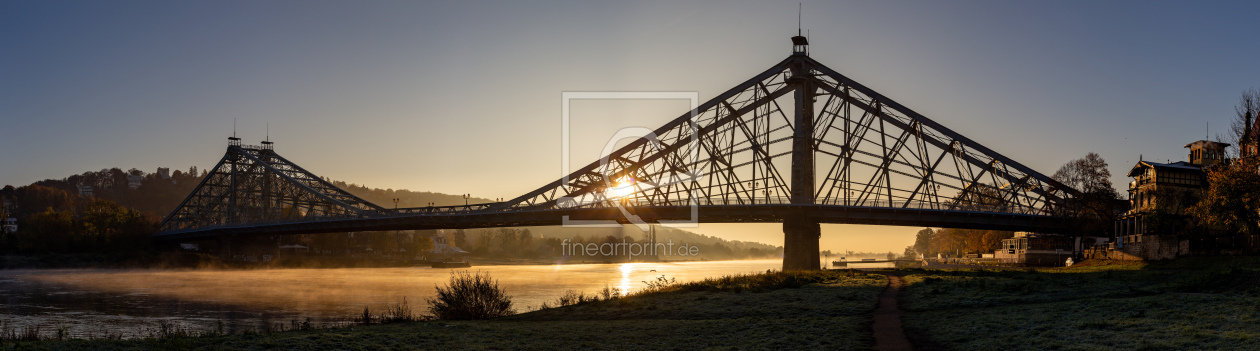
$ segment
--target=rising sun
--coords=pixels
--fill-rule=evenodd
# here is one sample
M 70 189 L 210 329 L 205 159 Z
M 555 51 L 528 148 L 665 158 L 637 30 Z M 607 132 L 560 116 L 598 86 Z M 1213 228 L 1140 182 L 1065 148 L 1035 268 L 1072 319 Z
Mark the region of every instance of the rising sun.
M 631 194 L 635 192 L 634 178 L 628 177 L 623 177 L 617 180 L 616 186 L 606 189 L 605 196 L 612 198 L 620 198 Z

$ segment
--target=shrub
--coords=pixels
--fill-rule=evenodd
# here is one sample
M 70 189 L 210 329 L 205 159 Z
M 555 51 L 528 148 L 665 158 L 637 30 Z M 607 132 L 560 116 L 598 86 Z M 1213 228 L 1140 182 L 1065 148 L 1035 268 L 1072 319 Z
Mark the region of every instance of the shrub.
M 644 293 L 647 293 L 665 291 L 673 287 L 677 284 L 676 279 L 672 278 L 667 278 L 663 275 L 658 277 L 652 281 L 643 281 L 647 286 L 643 290 Z
M 479 272 L 475 274 L 465 271 L 459 271 L 451 273 L 451 279 L 446 288 L 435 286 L 437 293 L 436 298 L 428 299 L 430 313 L 438 319 L 457 320 L 489 319 L 515 314 L 510 296 L 486 273 Z

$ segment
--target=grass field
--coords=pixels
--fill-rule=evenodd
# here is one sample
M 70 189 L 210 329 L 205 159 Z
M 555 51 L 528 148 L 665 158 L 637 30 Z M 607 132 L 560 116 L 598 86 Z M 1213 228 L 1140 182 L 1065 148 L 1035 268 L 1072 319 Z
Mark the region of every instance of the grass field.
M 910 312 L 902 319 L 909 334 L 927 349 L 1015 350 L 1020 349 L 1064 350 L 1176 350 L 1191 349 L 1260 350 L 1260 259 L 1252 257 L 1232 258 L 1189 258 L 1168 262 L 1147 263 L 1131 262 L 1092 262 L 1076 267 L 1030 270 L 1009 270 L 903 271 L 909 284 L 901 300 L 902 307 Z
M 409 349 L 479 350 L 492 349 L 714 349 L 869 349 L 873 343 L 869 330 L 877 296 L 888 282 L 882 275 L 830 271 L 826 272 L 781 273 L 728 277 L 684 284 L 673 284 L 631 296 L 548 309 L 487 321 L 434 321 L 350 327 L 346 328 L 200 337 L 171 337 L 143 340 L 82 340 L 0 343 L 0 349 L 297 349 L 301 350 L 330 349 L 350 350 Z

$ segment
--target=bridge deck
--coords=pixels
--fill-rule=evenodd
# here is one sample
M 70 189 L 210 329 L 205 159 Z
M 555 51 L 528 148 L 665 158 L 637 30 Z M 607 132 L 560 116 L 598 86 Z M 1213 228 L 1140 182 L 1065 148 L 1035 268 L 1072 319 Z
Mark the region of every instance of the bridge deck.
M 818 205 L 769 204 L 765 205 L 725 205 L 696 207 L 680 206 L 635 207 L 632 212 L 646 222 L 669 221 L 686 221 L 696 217 L 698 223 L 768 223 L 781 222 L 785 217 L 807 213 L 821 223 L 940 227 L 999 230 L 1040 231 L 1066 226 L 1064 218 L 1033 215 L 946 210 Z M 482 211 L 436 215 L 401 214 L 392 216 L 364 218 L 330 218 L 314 221 L 308 218 L 290 222 L 281 221 L 193 228 L 186 230 L 162 232 L 154 238 L 158 240 L 191 240 L 208 239 L 220 235 L 282 235 L 365 231 L 480 228 L 563 225 L 565 216 L 572 220 L 606 220 L 623 218 L 618 208 L 579 209 L 500 212 Z M 619 223 L 629 223 L 624 218 Z

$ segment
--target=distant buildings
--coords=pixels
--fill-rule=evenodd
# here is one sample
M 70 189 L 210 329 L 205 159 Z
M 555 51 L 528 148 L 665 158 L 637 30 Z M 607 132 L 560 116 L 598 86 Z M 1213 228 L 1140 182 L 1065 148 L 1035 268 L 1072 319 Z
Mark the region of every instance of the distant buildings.
M 1049 235 L 1027 232 L 1016 232 L 1013 238 L 1002 240 L 1002 247 L 995 252 L 994 258 L 1002 262 L 1008 262 L 1039 266 L 1054 266 L 1061 265 L 1068 258 L 1073 257 L 1075 245 L 1073 238 L 1057 235 Z
M 128 187 L 134 190 L 141 186 L 144 179 L 144 175 L 127 175 Z
M 449 244 L 445 237 L 439 235 L 435 235 L 428 238 L 431 240 L 433 248 L 430 251 L 431 254 L 446 255 L 463 255 L 468 253 L 468 252 L 456 246 Z
M 80 195 L 83 196 L 93 196 L 93 187 L 89 185 L 79 185 L 77 188 Z

